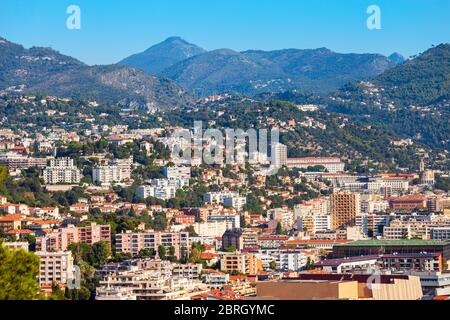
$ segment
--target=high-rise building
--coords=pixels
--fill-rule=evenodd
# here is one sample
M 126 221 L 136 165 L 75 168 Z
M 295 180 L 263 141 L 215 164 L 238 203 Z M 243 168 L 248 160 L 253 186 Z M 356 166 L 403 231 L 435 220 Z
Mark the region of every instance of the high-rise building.
M 360 215 L 360 195 L 356 193 L 335 193 L 330 197 L 331 204 L 332 228 L 335 230 L 343 227 L 350 226 L 354 226 L 355 222 L 356 216 Z
M 274 144 L 271 149 L 271 156 L 272 166 L 279 168 L 279 167 L 286 166 L 287 164 L 287 146 L 283 144 L 280 143 Z

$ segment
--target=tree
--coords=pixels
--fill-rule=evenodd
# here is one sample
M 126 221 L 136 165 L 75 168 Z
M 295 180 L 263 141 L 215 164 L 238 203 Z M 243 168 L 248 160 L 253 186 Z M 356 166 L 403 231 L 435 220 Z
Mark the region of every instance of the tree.
M 39 270 L 39 258 L 34 253 L 28 252 L 22 249 L 16 250 L 11 250 L 0 243 L 0 300 L 30 300 L 38 298 L 38 285 L 37 278 Z
M 139 258 L 151 258 L 155 256 L 155 250 L 152 248 L 144 248 L 139 251 Z
M 271 261 L 269 265 L 270 269 L 275 270 L 277 269 L 277 265 L 275 261 Z
M 5 193 L 6 191 L 6 186 L 5 184 L 8 177 L 8 168 L 5 166 L 0 166 L 0 193 Z
M 111 249 L 110 244 L 104 241 L 100 241 L 92 245 L 92 248 L 89 261 L 92 266 L 94 267 L 98 267 L 102 266 L 106 264 L 108 259 L 111 255 Z
M 225 252 L 234 253 L 237 251 L 236 247 L 232 246 L 225 248 L 224 252 L 225 250 Z
M 158 255 L 160 259 L 164 260 L 166 255 L 166 250 L 164 246 L 163 245 L 159 245 L 158 250 Z
M 283 234 L 283 230 L 282 226 L 280 222 L 278 222 L 276 227 L 276 231 L 275 231 L 277 235 L 281 235 Z
M 174 246 L 170 246 L 169 251 L 169 255 L 171 256 L 175 256 L 175 247 Z
M 50 298 L 50 300 L 64 300 L 65 296 L 65 291 L 62 290 L 60 286 L 56 283 L 52 283 L 52 288 L 51 286 L 52 292 Z
M 310 258 L 312 257 L 307 257 L 307 261 L 305 267 L 306 270 L 313 270 L 315 268 L 315 264 L 314 261 Z
M 152 222 L 152 226 L 154 230 L 158 231 L 162 231 L 166 229 L 167 225 L 166 215 L 164 214 L 159 214 L 155 216 Z

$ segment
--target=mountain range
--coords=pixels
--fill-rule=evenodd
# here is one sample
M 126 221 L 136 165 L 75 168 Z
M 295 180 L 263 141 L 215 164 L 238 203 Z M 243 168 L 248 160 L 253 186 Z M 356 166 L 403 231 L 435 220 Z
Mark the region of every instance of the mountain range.
M 378 75 L 404 61 L 403 57 L 397 53 L 393 54 L 389 57 L 378 54 L 345 54 L 337 53 L 325 48 L 301 50 L 297 49 L 288 49 L 272 51 L 251 50 L 240 52 L 229 49 L 220 49 L 208 51 L 187 42 L 178 37 L 171 37 L 141 53 L 133 55 L 123 60 L 119 64 L 137 68 L 150 74 L 168 77 L 197 94 L 203 96 L 225 92 L 230 92 L 251 95 L 267 92 L 280 92 L 296 88 L 321 94 L 330 92 L 351 81 L 373 77 Z
M 8 41 L 0 37 L 0 90 L 18 90 L 25 93 L 43 93 L 63 97 L 92 99 L 104 103 L 121 104 L 125 106 L 150 109 L 166 109 L 188 105 L 194 102 L 194 96 L 170 79 L 149 75 L 138 69 L 117 65 L 89 66 L 71 57 L 62 54 L 50 48 L 35 47 L 27 49 L 22 46 Z
M 413 59 L 405 61 L 400 54 L 395 53 L 388 57 L 378 54 L 340 54 L 325 48 L 301 50 L 296 48 L 272 51 L 251 50 L 242 52 L 225 49 L 207 51 L 178 37 L 171 37 L 141 53 L 128 57 L 117 64 L 89 66 L 80 61 L 49 48 L 34 47 L 29 49 L 0 37 L 0 90 L 18 90 L 25 93 L 41 93 L 65 97 L 93 99 L 103 103 L 111 103 L 134 107 L 164 110 L 193 105 L 198 97 L 217 93 L 230 92 L 246 95 L 259 95 L 287 92 L 291 90 L 303 92 L 307 91 L 324 96 L 331 94 L 337 102 L 346 100 L 361 101 L 367 105 L 380 103 L 387 105 L 418 102 L 423 104 L 447 97 L 449 92 L 448 61 L 449 44 L 445 44 L 435 47 Z M 367 85 L 374 87 L 378 90 L 375 96 Z M 373 102 L 378 96 L 383 101 Z

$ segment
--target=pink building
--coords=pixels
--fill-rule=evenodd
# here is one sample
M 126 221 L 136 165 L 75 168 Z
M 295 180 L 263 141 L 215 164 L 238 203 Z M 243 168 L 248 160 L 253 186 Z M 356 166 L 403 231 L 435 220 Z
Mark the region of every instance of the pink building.
M 91 245 L 100 241 L 104 241 L 111 244 L 111 230 L 110 225 L 98 225 L 95 223 L 91 223 L 91 225 L 83 227 L 76 227 L 70 224 L 68 227 L 59 229 L 52 232 L 43 237 L 38 237 L 36 240 L 36 251 L 63 251 L 67 250 L 68 246 L 73 243 L 85 243 Z
M 178 259 L 184 254 L 188 255 L 190 246 L 189 241 L 189 232 L 166 232 L 147 230 L 147 231 L 139 233 L 128 232 L 122 233 L 116 235 L 116 252 L 130 253 L 135 256 L 143 249 L 154 249 L 156 253 L 160 245 L 164 246 L 166 250 L 166 255 L 169 255 L 169 251 L 172 246 L 175 250 L 175 255 Z

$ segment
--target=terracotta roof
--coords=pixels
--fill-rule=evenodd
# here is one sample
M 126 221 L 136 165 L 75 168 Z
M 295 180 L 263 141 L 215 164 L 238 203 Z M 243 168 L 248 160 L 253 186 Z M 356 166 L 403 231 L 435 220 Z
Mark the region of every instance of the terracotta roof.
M 4 216 L 0 216 L 0 221 L 8 222 L 15 221 L 19 221 L 24 219 L 24 215 L 22 214 L 11 214 Z
M 217 257 L 217 254 L 214 253 L 204 252 L 201 255 L 201 259 L 208 260 L 213 259 Z
M 19 229 L 15 230 L 10 230 L 5 234 L 12 235 L 17 235 L 17 234 L 21 235 L 30 234 L 34 234 L 34 232 L 30 230 L 24 229 Z

